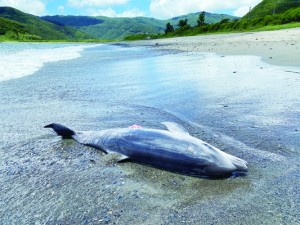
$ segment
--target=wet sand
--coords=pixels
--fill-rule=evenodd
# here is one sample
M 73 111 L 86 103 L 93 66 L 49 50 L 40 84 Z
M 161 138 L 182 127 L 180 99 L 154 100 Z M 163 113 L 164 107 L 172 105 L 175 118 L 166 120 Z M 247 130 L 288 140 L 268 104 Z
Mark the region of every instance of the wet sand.
M 214 54 L 191 53 L 172 51 L 160 51 L 160 48 L 177 47 L 173 44 L 155 48 L 157 40 L 149 43 L 151 48 L 127 48 L 105 45 L 85 50 L 80 58 L 47 64 L 33 75 L 0 83 L 0 125 L 2 129 L 0 133 L 0 224 L 142 224 L 216 224 L 297 224 L 300 219 L 299 158 L 299 132 L 300 128 L 299 95 L 300 85 L 299 68 L 278 67 L 261 62 L 257 57 L 233 56 L 220 57 Z M 97 150 L 79 144 L 71 140 L 62 140 L 43 126 L 53 122 L 62 123 L 76 130 L 101 130 L 138 124 L 148 128 L 165 129 L 160 123 L 164 121 L 177 122 L 186 128 L 190 134 L 249 162 L 248 176 L 216 180 L 195 178 L 168 172 L 135 163 L 117 163 L 117 157 L 104 154 Z M 298 73 L 286 72 L 292 69 Z
M 161 49 L 166 49 L 193 52 L 212 52 L 223 55 L 250 55 L 261 56 L 264 61 L 270 64 L 288 66 L 300 66 L 300 28 L 294 28 L 292 29 L 287 29 L 283 30 L 245 33 L 223 34 L 203 35 L 199 36 L 183 37 L 155 40 L 139 41 L 131 43 L 131 45 L 153 45 Z

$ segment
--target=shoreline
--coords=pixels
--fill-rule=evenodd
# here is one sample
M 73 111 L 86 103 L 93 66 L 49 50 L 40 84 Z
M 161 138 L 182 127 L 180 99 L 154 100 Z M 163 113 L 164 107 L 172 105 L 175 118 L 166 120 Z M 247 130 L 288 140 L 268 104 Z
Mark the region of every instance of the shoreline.
M 28 224 L 32 223 L 51 224 L 65 223 L 82 224 L 221 224 L 295 224 L 300 220 L 299 195 L 299 132 L 300 124 L 298 108 L 300 83 L 298 74 L 285 73 L 281 67 L 271 66 L 261 69 L 258 58 L 243 61 L 245 57 L 207 57 L 191 53 L 178 54 L 174 51 L 156 49 L 156 40 L 150 45 L 124 45 L 120 47 L 105 45 L 85 50 L 80 58 L 46 64 L 32 76 L 10 82 L 0 82 L 1 126 L 0 143 L 1 149 L 0 178 L 3 190 L 0 194 L 2 215 L 0 224 Z M 181 175 L 134 163 L 118 164 L 116 155 L 106 155 L 97 150 L 70 140 L 62 140 L 42 126 L 57 121 L 78 130 L 98 130 L 129 126 L 135 124 L 150 128 L 165 129 L 160 121 L 175 121 L 188 130 L 190 134 L 206 141 L 228 153 L 244 159 L 249 162 L 248 176 L 224 179 L 203 179 Z M 49 57 L 57 59 L 63 55 L 62 51 L 48 51 L 38 44 L 37 49 L 22 57 L 12 57 L 11 62 L 14 69 L 20 63 L 26 70 L 33 63 Z M 3 54 L 6 60 L 9 55 Z M 237 74 L 233 73 L 238 66 Z
M 162 39 L 148 40 L 129 42 L 122 42 L 132 46 L 152 46 L 164 50 L 176 50 L 188 52 L 204 52 L 215 53 L 221 55 L 252 55 L 261 57 L 264 62 L 275 65 L 286 66 L 291 66 L 300 67 L 300 28 L 292 28 L 283 30 L 252 32 L 239 33 L 221 34 L 215 34 L 195 36 L 181 37 Z

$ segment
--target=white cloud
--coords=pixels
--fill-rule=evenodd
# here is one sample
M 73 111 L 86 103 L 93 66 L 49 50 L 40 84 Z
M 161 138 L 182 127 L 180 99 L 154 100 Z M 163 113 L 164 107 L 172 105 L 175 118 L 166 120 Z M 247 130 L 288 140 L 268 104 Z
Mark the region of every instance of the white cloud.
M 99 16 L 116 17 L 136 17 L 145 16 L 144 12 L 141 11 L 137 9 L 133 9 L 125 11 L 121 13 L 118 13 L 111 8 L 106 8 L 108 9 L 99 9 L 97 10 L 93 9 L 89 9 L 89 15 L 94 16 Z
M 45 5 L 42 1 L 38 0 L 0 0 L 0 6 L 8 6 L 13 7 L 24 12 L 36 15 L 38 16 L 47 14 L 46 13 L 46 10 Z
M 242 6 L 244 7 L 241 7 L 234 11 L 233 14 L 234 16 L 241 17 L 248 13 L 250 9 L 250 7 L 246 6 Z
M 64 14 L 65 8 L 62 4 L 60 7 L 59 5 L 57 9 L 60 15 Z
M 236 13 L 242 15 L 243 12 L 245 12 L 245 8 L 253 7 L 263 0 L 204 0 L 151 0 L 150 9 L 151 13 L 153 17 L 162 18 L 168 18 L 193 12 L 205 11 L 210 12 L 214 12 L 222 10 L 229 10 L 236 11 Z
M 77 8 L 86 7 L 99 7 L 115 5 L 121 5 L 125 4 L 130 0 L 68 0 L 68 4 L 73 7 L 79 7 Z

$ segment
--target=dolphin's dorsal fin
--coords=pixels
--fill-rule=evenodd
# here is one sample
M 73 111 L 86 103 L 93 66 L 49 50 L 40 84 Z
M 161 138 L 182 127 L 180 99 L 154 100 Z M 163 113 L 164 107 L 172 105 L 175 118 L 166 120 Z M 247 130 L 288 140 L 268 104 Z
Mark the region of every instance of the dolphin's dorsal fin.
M 180 133 L 189 134 L 187 130 L 182 126 L 181 125 L 174 122 L 162 122 L 161 124 L 165 125 L 169 131 L 174 132 Z

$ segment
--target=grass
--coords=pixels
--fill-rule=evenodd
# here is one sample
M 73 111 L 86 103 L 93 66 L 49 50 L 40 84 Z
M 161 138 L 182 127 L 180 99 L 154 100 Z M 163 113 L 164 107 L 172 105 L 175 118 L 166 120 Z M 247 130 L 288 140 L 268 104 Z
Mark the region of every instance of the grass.
M 278 25 L 270 25 L 255 29 L 252 30 L 254 31 L 267 31 L 280 30 L 285 29 L 296 28 L 300 27 L 300 22 L 295 22 L 297 23 L 293 23 Z

